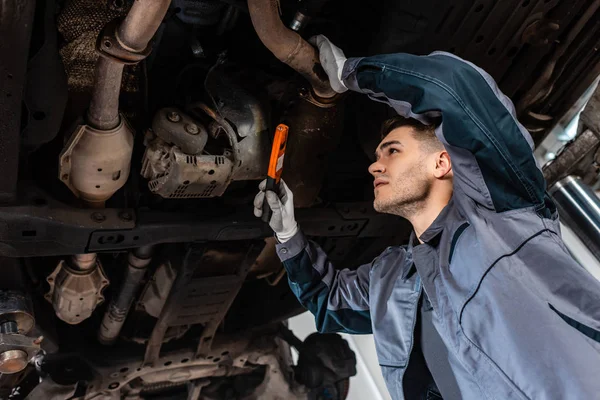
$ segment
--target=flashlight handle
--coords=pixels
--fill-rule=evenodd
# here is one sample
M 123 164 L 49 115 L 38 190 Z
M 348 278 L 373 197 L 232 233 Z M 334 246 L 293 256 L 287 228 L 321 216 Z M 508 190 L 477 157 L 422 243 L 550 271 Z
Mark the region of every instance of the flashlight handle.
M 265 198 L 263 202 L 262 209 L 262 221 L 269 223 L 272 216 L 272 211 L 266 199 L 266 191 L 272 191 L 278 194 L 278 185 L 275 179 L 269 176 L 268 175 L 266 182 Z
M 279 186 L 283 169 L 283 164 L 287 142 L 289 127 L 284 124 L 279 124 L 276 129 L 272 146 L 267 176 L 265 193 L 268 189 L 269 190 L 279 194 Z M 272 216 L 272 211 L 265 197 L 263 202 L 262 213 L 261 219 L 268 224 Z

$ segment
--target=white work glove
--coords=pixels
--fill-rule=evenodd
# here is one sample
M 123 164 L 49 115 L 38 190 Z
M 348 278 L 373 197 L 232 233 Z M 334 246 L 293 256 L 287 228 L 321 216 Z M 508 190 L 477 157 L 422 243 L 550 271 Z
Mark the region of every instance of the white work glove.
M 254 215 L 259 218 L 262 217 L 262 209 L 264 200 L 266 195 L 267 202 L 272 211 L 272 216 L 269 222 L 270 227 L 272 228 L 278 240 L 283 243 L 292 238 L 299 230 L 294 214 L 293 194 L 283 180 L 280 181 L 279 188 L 279 194 L 269 190 L 265 192 L 266 186 L 266 179 L 259 184 L 259 193 L 255 196 L 254 203 Z
M 349 89 L 343 84 L 342 77 L 342 73 L 344 65 L 347 59 L 342 50 L 333 44 L 331 42 L 328 38 L 323 35 L 318 35 L 310 38 L 309 42 L 318 48 L 321 65 L 327 74 L 329 78 L 330 85 L 335 92 L 342 93 Z

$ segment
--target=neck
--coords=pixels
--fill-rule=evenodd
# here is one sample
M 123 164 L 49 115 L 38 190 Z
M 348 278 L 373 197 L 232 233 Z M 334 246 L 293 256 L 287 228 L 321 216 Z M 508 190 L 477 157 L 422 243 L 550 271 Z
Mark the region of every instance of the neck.
M 420 243 L 422 243 L 420 236 L 428 229 L 451 199 L 451 193 L 445 195 L 435 194 L 432 193 L 421 207 L 419 207 L 419 210 L 411 215 L 407 218 L 410 222 Z

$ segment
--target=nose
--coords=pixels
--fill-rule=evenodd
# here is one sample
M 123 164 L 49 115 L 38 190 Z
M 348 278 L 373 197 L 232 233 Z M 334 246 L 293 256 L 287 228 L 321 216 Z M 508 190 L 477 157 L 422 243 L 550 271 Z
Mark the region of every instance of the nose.
M 385 167 L 380 161 L 376 161 L 370 165 L 368 169 L 369 173 L 375 177 L 376 177 L 381 174 L 385 174 Z

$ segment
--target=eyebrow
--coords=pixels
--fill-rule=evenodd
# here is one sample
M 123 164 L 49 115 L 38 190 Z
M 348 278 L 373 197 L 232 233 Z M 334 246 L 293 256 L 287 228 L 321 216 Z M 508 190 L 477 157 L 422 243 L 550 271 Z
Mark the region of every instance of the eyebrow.
M 403 145 L 400 141 L 396 140 L 392 140 L 383 143 L 379 146 L 379 150 L 377 151 L 376 149 L 375 154 L 375 159 L 379 160 L 379 152 L 384 150 L 389 147 L 393 145 L 398 145 L 403 146 Z

